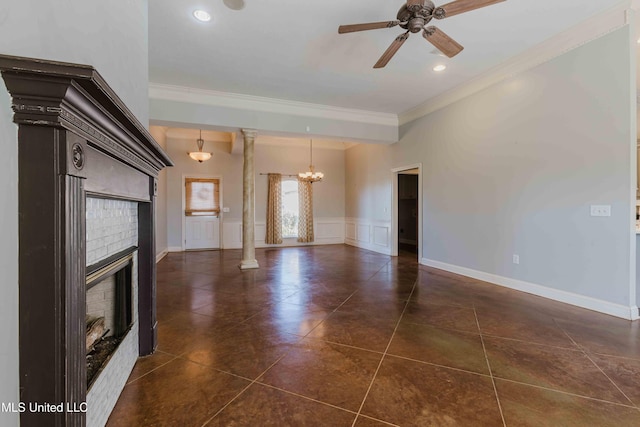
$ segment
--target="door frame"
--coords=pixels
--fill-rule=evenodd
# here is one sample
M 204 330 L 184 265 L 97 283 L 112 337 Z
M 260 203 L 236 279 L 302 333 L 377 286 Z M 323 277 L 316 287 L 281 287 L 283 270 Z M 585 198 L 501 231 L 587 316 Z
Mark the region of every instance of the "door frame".
M 398 256 L 398 244 L 399 246 L 398 231 L 399 227 L 398 225 L 399 215 L 398 210 L 399 194 L 399 180 L 398 176 L 403 172 L 409 170 L 418 169 L 418 227 L 417 234 L 418 256 L 418 263 L 422 263 L 423 253 L 423 240 L 422 231 L 423 227 L 422 182 L 423 171 L 422 170 L 422 163 L 417 163 L 394 168 L 391 171 L 393 175 L 392 182 L 392 202 L 391 241 L 392 242 L 391 251 L 391 256 Z
M 220 203 L 219 224 L 219 239 L 220 241 L 218 250 L 223 248 L 223 205 L 224 207 L 223 198 L 223 179 L 221 175 L 196 174 L 190 173 L 182 174 L 181 191 L 181 223 L 182 227 L 181 234 L 181 247 L 183 252 L 186 251 L 186 217 L 185 213 L 186 203 L 186 178 L 209 179 L 215 179 L 219 180 Z

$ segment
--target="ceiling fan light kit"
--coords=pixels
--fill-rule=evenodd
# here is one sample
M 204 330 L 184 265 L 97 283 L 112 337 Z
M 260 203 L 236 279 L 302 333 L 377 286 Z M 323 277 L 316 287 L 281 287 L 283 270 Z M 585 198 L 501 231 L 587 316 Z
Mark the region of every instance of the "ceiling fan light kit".
M 397 20 L 361 24 L 341 25 L 338 30 L 339 34 L 377 29 L 388 28 L 399 26 L 407 31 L 396 38 L 374 66 L 374 68 L 382 68 L 387 64 L 408 38 L 411 33 L 417 33 L 421 31 L 424 38 L 450 59 L 461 52 L 465 48 L 441 30 L 434 26 L 426 26 L 434 19 L 442 19 L 501 2 L 507 0 L 457 0 L 438 7 L 430 0 L 407 0 L 405 4 L 401 7 L 397 15 Z

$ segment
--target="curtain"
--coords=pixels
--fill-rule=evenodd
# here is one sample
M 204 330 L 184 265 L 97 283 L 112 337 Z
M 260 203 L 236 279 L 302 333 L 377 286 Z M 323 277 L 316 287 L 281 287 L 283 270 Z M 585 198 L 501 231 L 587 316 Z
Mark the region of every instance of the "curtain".
M 303 180 L 298 178 L 299 211 L 298 228 L 298 237 L 297 241 L 304 243 L 314 241 L 313 216 L 313 208 L 312 183 Z
M 281 174 L 270 174 L 268 176 L 268 191 L 266 232 L 265 241 L 266 244 L 280 244 L 283 242 L 282 237 L 282 197 Z

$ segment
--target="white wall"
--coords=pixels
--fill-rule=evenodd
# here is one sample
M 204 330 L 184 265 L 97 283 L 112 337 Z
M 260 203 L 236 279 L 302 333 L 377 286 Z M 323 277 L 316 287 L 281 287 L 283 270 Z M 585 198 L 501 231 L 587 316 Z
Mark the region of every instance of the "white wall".
M 0 81 L 0 133 L 2 137 L 0 143 L 0 227 L 2 234 L 0 241 L 0 269 L 3 273 L 3 279 L 0 287 L 2 294 L 0 301 L 0 335 L 1 339 L 0 352 L 0 402 L 18 402 L 19 398 L 18 353 L 18 222 L 17 207 L 18 203 L 17 180 L 17 128 L 11 123 L 12 113 L 10 106 L 10 98 L 2 81 Z M 18 416 L 0 412 L 0 425 L 18 425 Z
M 0 54 L 35 57 L 94 65 L 144 125 L 148 122 L 147 0 L 114 0 L 107 2 L 95 0 L 60 0 L 55 2 L 17 1 L 0 2 Z M 0 335 L 2 342 L 0 349 L 0 402 L 17 402 L 19 398 L 18 359 L 18 291 L 17 252 L 18 248 L 17 225 L 17 127 L 12 124 L 11 102 L 3 83 L 0 83 L 0 225 L 2 232 L 0 243 L 0 269 L 3 273 L 0 303 Z M 18 425 L 18 414 L 0 413 L 0 426 Z
M 189 158 L 186 152 L 195 150 L 195 141 L 170 138 L 167 141 L 167 152 L 174 162 L 174 167 L 167 169 L 167 206 L 168 246 L 172 251 L 182 247 L 182 179 L 184 175 L 205 175 L 222 177 L 222 203 L 231 211 L 222 214 L 222 222 L 233 227 L 229 232 L 234 234 L 231 240 L 235 241 L 235 228 L 242 222 L 242 182 L 243 160 L 242 154 L 229 154 L 228 143 L 205 141 L 204 151 L 213 152 L 212 159 L 201 164 Z M 255 199 L 255 213 L 256 223 L 264 223 L 266 219 L 267 177 L 258 174 L 272 172 L 290 174 L 307 170 L 309 161 L 309 149 L 305 147 L 263 145 L 256 143 L 254 155 L 256 176 Z M 318 171 L 325 173 L 325 179 L 320 183 L 314 185 L 314 216 L 319 219 L 336 218 L 344 219 L 344 182 L 345 171 L 343 150 L 319 148 L 314 148 L 314 165 Z M 256 240 L 264 239 L 256 231 Z M 236 247 L 234 243 L 224 247 Z
M 156 248 L 156 256 L 161 257 L 165 255 L 168 249 L 167 226 L 167 169 L 164 169 L 159 172 L 156 202 L 155 222 Z M 150 126 L 150 132 L 153 137 L 165 152 L 167 147 L 166 142 L 166 136 L 165 132 L 166 128 L 157 126 Z
M 227 104 L 228 99 L 222 99 L 205 91 L 194 92 L 188 89 L 177 89 L 176 93 L 158 90 L 157 85 L 152 85 L 150 92 L 150 115 L 154 124 L 172 127 L 195 127 L 200 126 L 257 129 L 274 134 L 306 135 L 309 131 L 316 135 L 322 135 L 328 138 L 387 143 L 396 142 L 398 138 L 397 117 L 390 114 L 370 112 L 357 112 L 354 116 L 349 110 L 326 106 L 312 107 L 308 104 L 283 101 L 260 101 L 256 104 L 247 99 L 253 97 L 233 97 L 231 104 Z
M 387 149 L 373 146 L 362 146 L 349 149 L 347 155 L 347 198 L 356 197 L 347 204 L 347 216 L 371 219 L 386 218 L 379 208 L 390 201 L 391 168 L 423 162 L 423 262 L 571 302 L 619 315 L 629 315 L 635 303 L 630 290 L 631 238 L 632 199 L 634 194 L 635 170 L 630 157 L 635 139 L 631 108 L 634 95 L 629 28 L 625 27 L 433 113 L 402 126 L 400 142 Z M 612 205 L 612 217 L 592 218 L 588 207 L 593 204 Z M 512 264 L 512 254 L 520 255 L 520 265 Z M 378 176 L 370 176 L 375 168 L 384 171 Z
M 314 217 L 325 218 L 344 217 L 345 207 L 345 155 L 343 149 L 333 149 L 313 147 L 313 162 L 316 171 L 323 172 L 325 176 L 320 183 L 313 184 Z M 272 172 L 286 174 L 295 174 L 308 170 L 309 164 L 309 146 L 298 147 L 270 145 L 255 145 L 256 194 L 256 222 L 265 222 L 266 218 L 268 177 L 258 174 Z

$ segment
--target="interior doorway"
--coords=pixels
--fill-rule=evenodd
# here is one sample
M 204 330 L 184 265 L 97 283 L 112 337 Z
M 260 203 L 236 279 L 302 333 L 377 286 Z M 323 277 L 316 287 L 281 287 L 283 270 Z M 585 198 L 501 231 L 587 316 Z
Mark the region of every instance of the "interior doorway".
M 392 255 L 411 257 L 419 262 L 422 258 L 422 215 L 421 211 L 422 201 L 421 164 L 415 164 L 393 169 L 393 199 L 392 230 Z
M 184 250 L 197 250 L 220 249 L 220 240 L 221 182 L 220 177 L 185 176 L 183 189 L 183 234 Z
M 417 199 L 418 193 L 418 171 L 415 169 L 398 174 L 398 251 L 399 255 L 417 257 L 418 247 L 418 203 Z

